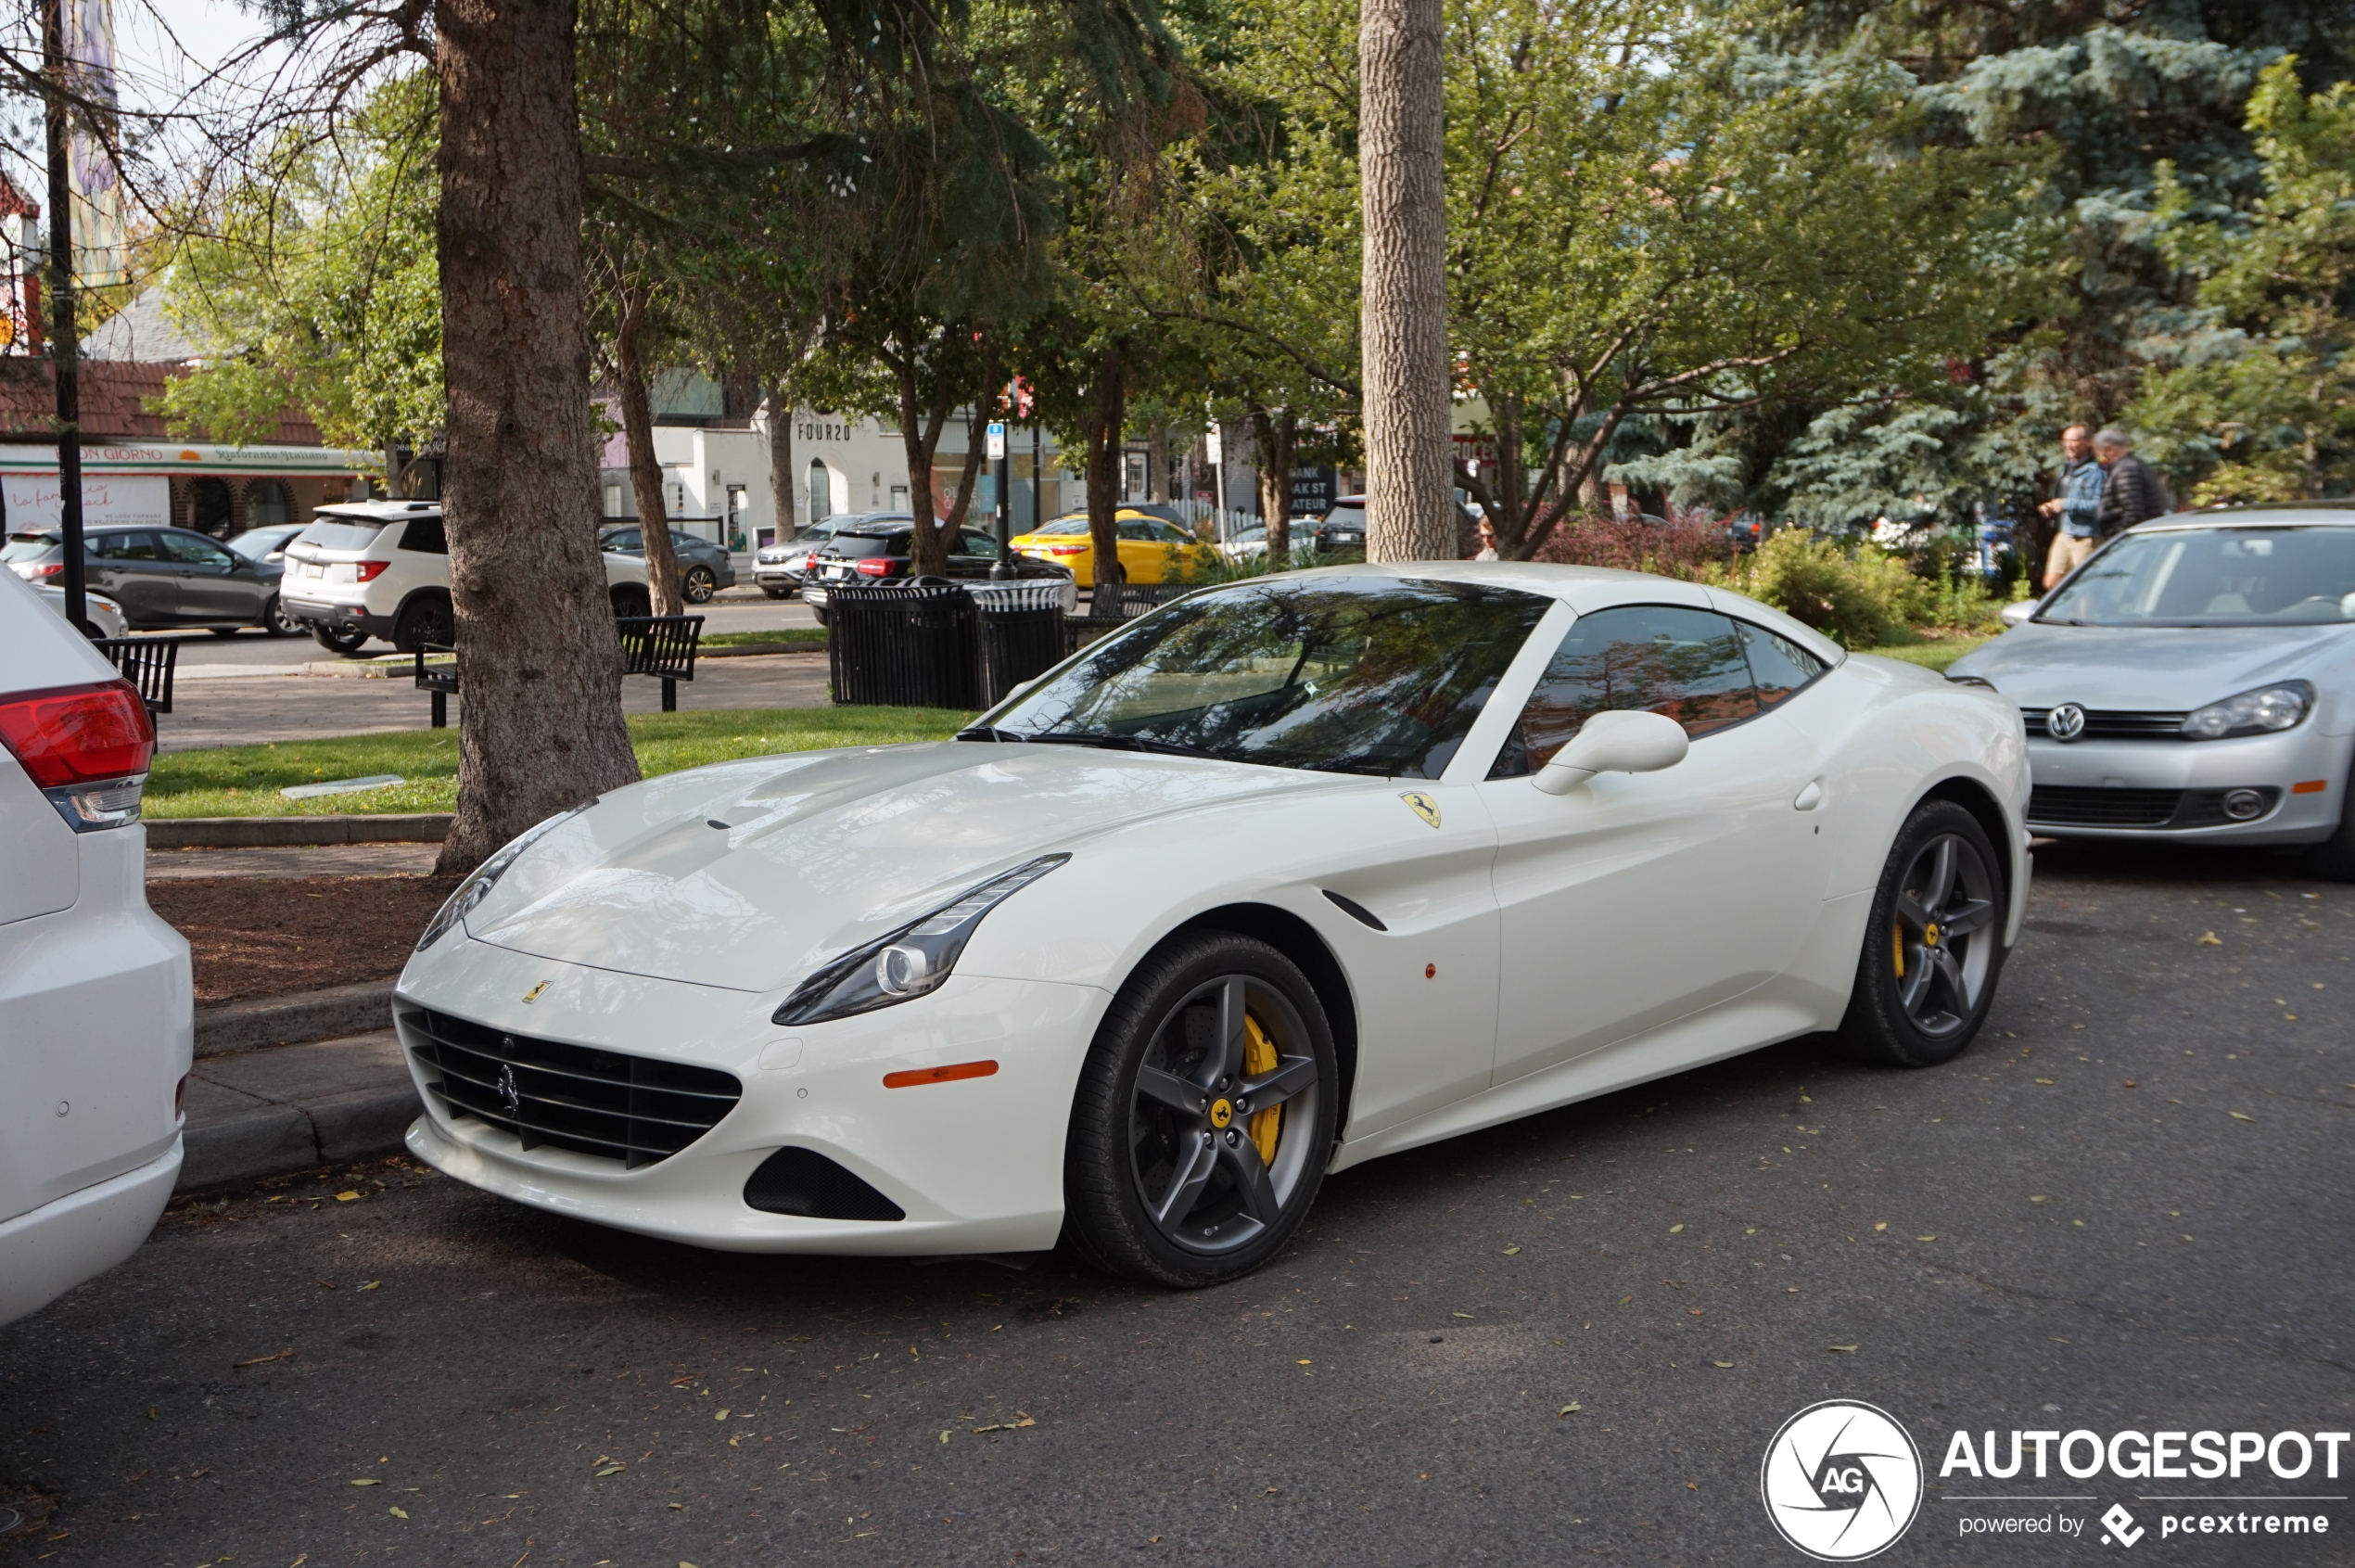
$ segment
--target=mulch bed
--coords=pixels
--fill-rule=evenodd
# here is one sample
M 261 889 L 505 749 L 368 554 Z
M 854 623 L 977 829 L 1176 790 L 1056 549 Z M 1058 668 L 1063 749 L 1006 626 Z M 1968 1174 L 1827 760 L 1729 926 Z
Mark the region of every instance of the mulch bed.
M 421 931 L 460 881 L 457 877 L 379 876 L 302 878 L 230 877 L 159 880 L 147 885 L 149 907 L 189 939 L 191 948 L 197 1006 L 396 977 Z

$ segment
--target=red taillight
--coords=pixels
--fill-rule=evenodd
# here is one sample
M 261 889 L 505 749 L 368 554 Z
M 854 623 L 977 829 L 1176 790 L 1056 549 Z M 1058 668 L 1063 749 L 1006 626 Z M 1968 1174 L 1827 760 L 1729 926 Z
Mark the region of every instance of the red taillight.
M 1053 556 L 1073 556 L 1086 554 L 1090 547 L 1084 545 L 1074 545 L 1070 546 L 1049 546 L 1045 553 Z
M 146 772 L 155 748 L 155 731 L 143 701 L 127 682 L 114 682 L 40 693 L 0 703 L 0 737 L 41 788 L 53 789 Z
M 892 574 L 894 567 L 892 562 L 885 558 L 870 557 L 857 561 L 854 567 L 859 574 L 872 577 L 886 577 Z
M 30 567 L 30 575 L 26 580 L 59 577 L 63 575 L 63 561 L 38 563 Z
M 389 561 L 363 561 L 355 564 L 355 580 L 361 584 L 372 581 L 388 568 Z

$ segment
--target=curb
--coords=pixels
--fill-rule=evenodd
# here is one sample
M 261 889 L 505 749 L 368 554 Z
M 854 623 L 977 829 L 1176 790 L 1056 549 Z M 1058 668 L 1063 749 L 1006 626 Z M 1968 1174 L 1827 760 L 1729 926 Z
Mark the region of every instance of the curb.
M 293 847 L 362 843 L 438 843 L 446 841 L 452 815 L 445 813 L 365 815 L 362 814 L 271 817 L 229 817 L 146 820 L 147 844 L 153 848 Z
M 402 1152 L 406 1130 L 423 1108 L 388 1029 L 261 1053 L 196 1070 L 183 1137 L 184 1163 L 174 1191 L 185 1192 L 242 1183 L 318 1166 Z
M 195 1055 L 199 1059 L 386 1027 L 389 1020 L 392 981 L 357 984 L 245 1001 L 197 1010 L 195 1014 Z

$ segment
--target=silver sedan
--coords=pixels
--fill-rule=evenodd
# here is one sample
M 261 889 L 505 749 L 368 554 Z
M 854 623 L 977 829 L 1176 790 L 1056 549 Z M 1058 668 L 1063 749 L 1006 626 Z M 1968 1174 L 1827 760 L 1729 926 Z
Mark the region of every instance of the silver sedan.
M 2036 606 L 2030 618 L 1953 666 L 1949 678 L 1992 687 L 2018 704 L 2027 731 L 2033 785 L 2028 822 L 2037 834 L 2080 838 L 2216 841 L 2303 848 L 2306 868 L 2314 874 L 2355 881 L 2355 818 L 2348 800 L 2355 746 L 2355 505 L 2310 503 L 2183 513 L 2138 526 L 2109 542 Z

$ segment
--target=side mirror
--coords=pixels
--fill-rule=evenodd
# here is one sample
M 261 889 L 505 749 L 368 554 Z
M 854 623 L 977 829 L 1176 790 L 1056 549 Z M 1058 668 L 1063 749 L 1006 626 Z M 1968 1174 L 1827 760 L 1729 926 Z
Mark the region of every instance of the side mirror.
M 2008 603 L 2002 606 L 1999 616 L 2001 621 L 2007 629 L 2023 624 L 2034 615 L 2040 601 L 2031 599 Z
M 1608 771 L 1638 772 L 1662 770 L 1683 761 L 1689 748 L 1688 738 L 1681 724 L 1661 715 L 1643 710 L 1610 710 L 1594 715 L 1534 780 L 1537 789 L 1555 796 L 1568 795 L 1597 773 Z

